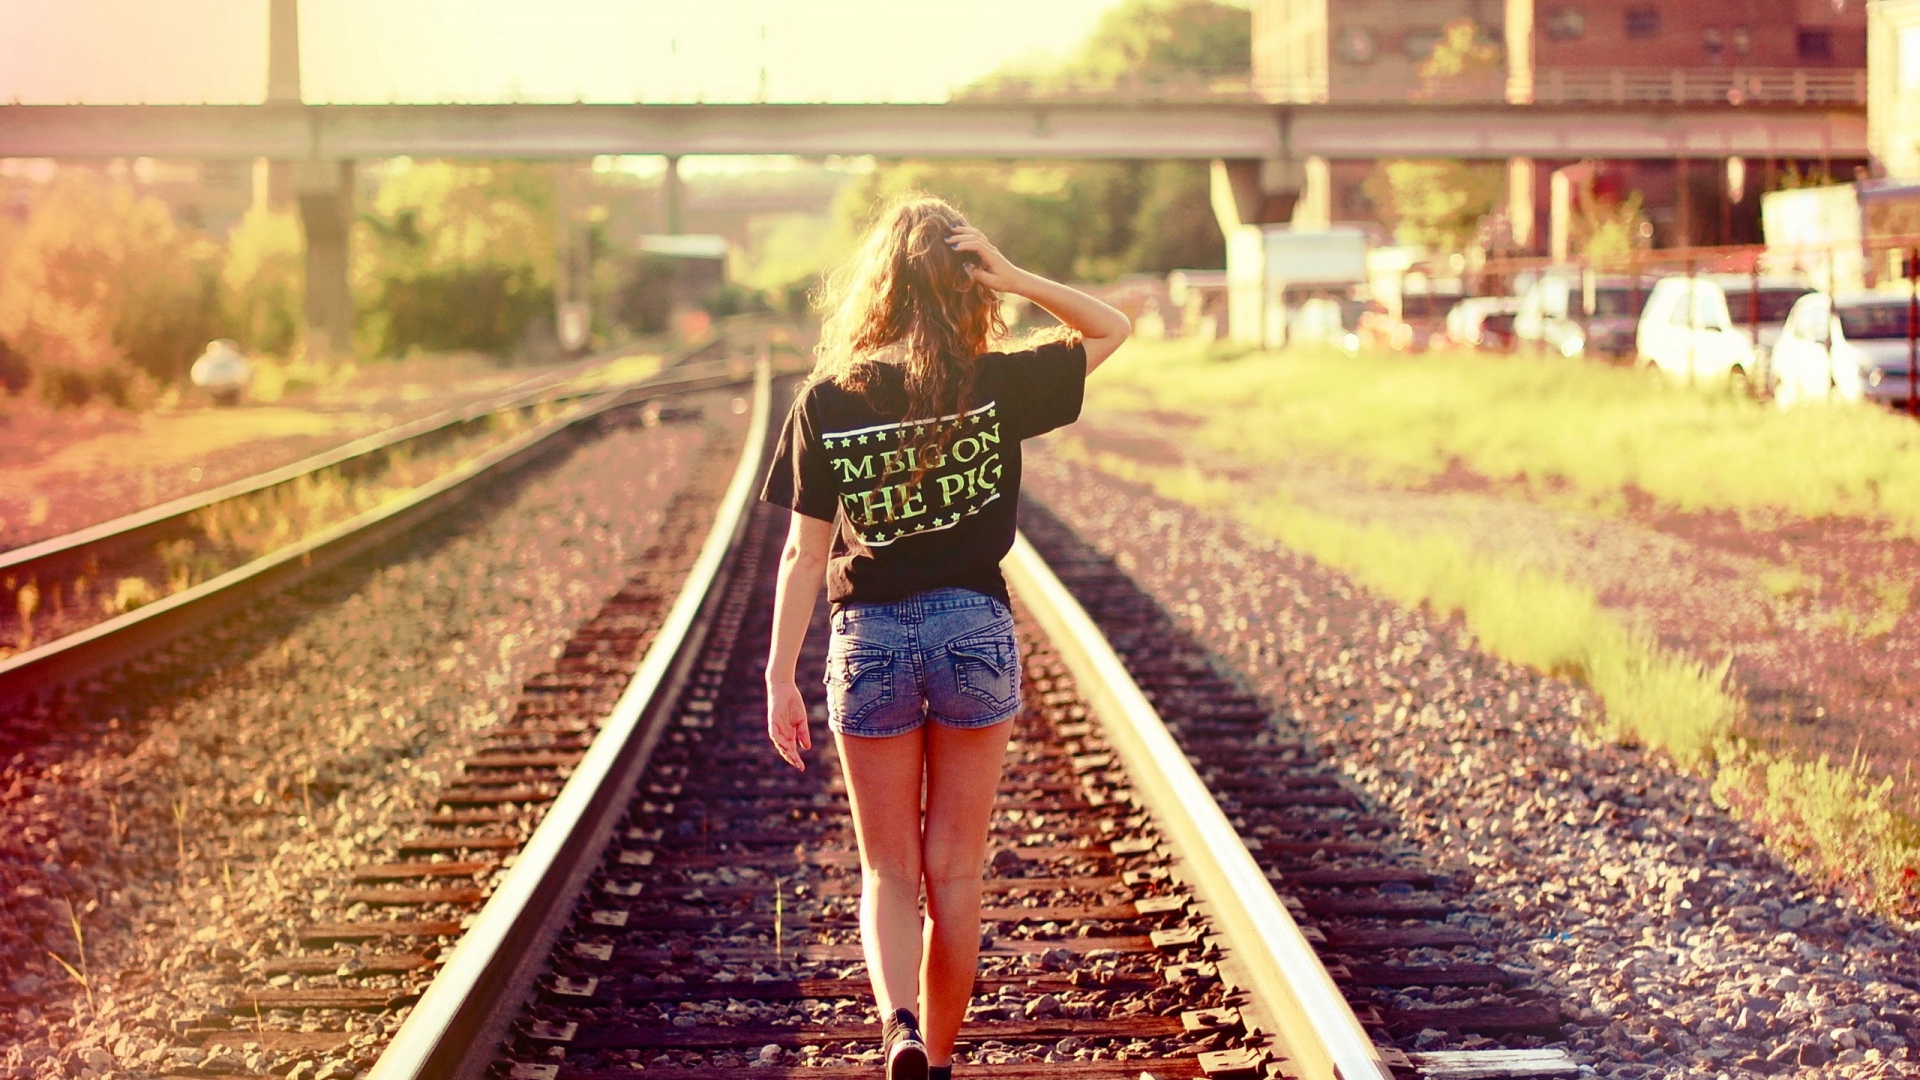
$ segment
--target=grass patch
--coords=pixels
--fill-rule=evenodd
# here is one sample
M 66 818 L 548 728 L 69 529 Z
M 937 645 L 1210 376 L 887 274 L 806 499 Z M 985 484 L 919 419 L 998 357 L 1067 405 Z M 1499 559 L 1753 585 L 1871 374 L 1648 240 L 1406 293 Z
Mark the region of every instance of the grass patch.
M 1782 512 L 1805 517 L 1836 515 L 1889 521 L 1906 534 L 1920 534 L 1920 424 L 1874 407 L 1814 407 L 1782 411 L 1718 392 L 1675 387 L 1644 373 L 1586 362 L 1458 353 L 1345 355 L 1329 349 L 1250 354 L 1224 362 L 1204 345 L 1190 342 L 1129 342 L 1088 386 L 1091 408 L 1180 410 L 1204 419 L 1197 436 L 1211 445 L 1257 461 L 1306 448 L 1347 461 L 1375 479 L 1406 483 L 1438 477 L 1456 462 L 1485 477 L 1569 486 L 1606 503 L 1634 490 L 1680 509 Z
M 1475 554 L 1457 541 L 1441 534 L 1409 535 L 1316 513 L 1280 497 L 1251 496 L 1236 484 L 1197 470 L 1147 466 L 1115 454 L 1092 454 L 1089 462 L 1101 470 L 1150 487 L 1164 497 L 1228 514 L 1399 602 L 1461 617 L 1489 653 L 1585 685 L 1605 703 L 1605 725 L 1611 738 L 1664 752 L 1681 767 L 1712 778 L 1715 801 L 1756 826 L 1791 864 L 1808 876 L 1852 889 L 1874 908 L 1889 913 L 1910 913 L 1920 892 L 1920 827 L 1893 802 L 1893 781 L 1875 782 L 1857 762 L 1840 767 L 1827 759 L 1802 763 L 1768 754 L 1733 734 L 1745 710 L 1725 686 L 1730 659 L 1714 667 L 1671 653 L 1603 608 L 1591 590 L 1530 567 Z M 1058 449 L 1077 457 L 1072 443 Z

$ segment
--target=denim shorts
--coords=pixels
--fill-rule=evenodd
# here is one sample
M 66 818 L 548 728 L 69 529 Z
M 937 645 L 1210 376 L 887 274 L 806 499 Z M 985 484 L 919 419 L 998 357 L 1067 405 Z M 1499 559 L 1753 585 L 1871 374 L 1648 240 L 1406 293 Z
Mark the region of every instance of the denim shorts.
M 846 604 L 833 613 L 825 678 L 830 728 L 841 735 L 887 738 L 917 730 L 928 718 L 954 728 L 984 728 L 1013 718 L 1022 706 L 1019 654 L 1011 611 L 1000 600 L 969 590 L 941 587 L 891 602 Z

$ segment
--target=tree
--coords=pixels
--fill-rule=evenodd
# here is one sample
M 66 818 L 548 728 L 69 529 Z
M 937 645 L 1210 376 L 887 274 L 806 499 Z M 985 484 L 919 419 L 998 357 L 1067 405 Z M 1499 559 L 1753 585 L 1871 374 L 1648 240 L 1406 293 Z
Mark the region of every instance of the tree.
M 1379 209 L 1400 243 L 1424 246 L 1438 253 L 1462 252 L 1472 238 L 1482 217 L 1491 212 L 1505 192 L 1504 168 L 1496 164 L 1417 159 L 1385 161 L 1377 165 L 1362 187 Z
M 226 259 L 222 274 L 233 332 L 244 348 L 285 356 L 293 351 L 303 326 L 304 242 L 300 223 L 291 211 L 254 206 L 229 235 Z
M 82 170 L 63 170 L 40 196 L 0 275 L 0 337 L 29 364 L 43 396 L 58 404 L 83 404 L 97 395 L 126 405 L 141 380 L 180 380 L 202 345 L 223 329 L 217 268 L 218 247 L 206 238 L 179 230 L 161 202 Z
M 394 356 L 415 349 L 472 349 L 501 355 L 512 350 L 533 323 L 551 308 L 554 253 L 554 174 L 551 166 L 511 162 L 482 164 L 433 162 L 404 165 L 384 178 L 373 204 L 356 228 L 353 279 L 362 337 L 369 352 Z
M 1209 0 L 1125 0 L 1103 14 L 1095 29 L 1065 63 L 1046 65 L 1017 60 L 960 92 L 956 97 L 1019 96 L 1139 89 L 1176 84 L 1198 87 L 1217 79 L 1246 80 L 1251 68 L 1251 15 L 1247 9 Z
M 1205 0 L 1127 0 L 1106 12 L 1069 71 L 1118 84 L 1128 80 L 1163 81 L 1186 79 L 1247 78 L 1251 65 L 1251 15 L 1246 9 Z
M 1421 86 L 1414 96 L 1422 100 L 1447 100 L 1500 99 L 1503 95 L 1503 51 L 1500 46 L 1482 38 L 1479 27 L 1470 19 L 1457 19 L 1446 24 L 1432 53 L 1417 71 Z
M 854 185 L 836 213 L 842 229 L 852 233 L 878 199 L 906 190 L 922 190 L 954 202 L 1018 263 L 1050 276 L 1105 281 L 1126 273 L 1224 265 L 1224 242 L 1211 211 L 1208 170 L 1204 163 L 1123 161 L 1072 163 L 895 163 L 882 166 L 864 184 Z M 955 94 L 959 98 L 1114 92 L 1154 92 L 1157 86 L 1202 84 L 1226 77 L 1244 81 L 1250 71 L 1251 27 L 1249 10 L 1212 0 L 1126 0 L 1105 14 L 1091 35 L 1065 62 L 1045 69 L 1029 63 L 1010 66 Z

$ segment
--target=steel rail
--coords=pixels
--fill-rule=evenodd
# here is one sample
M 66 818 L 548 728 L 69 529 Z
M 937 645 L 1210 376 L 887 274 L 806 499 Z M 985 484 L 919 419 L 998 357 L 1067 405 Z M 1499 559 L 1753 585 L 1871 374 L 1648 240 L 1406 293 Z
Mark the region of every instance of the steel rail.
M 20 653 L 0 659 L 0 709 L 44 690 L 127 659 L 182 633 L 210 623 L 266 595 L 304 581 L 374 547 L 453 506 L 477 488 L 476 480 L 504 475 L 531 463 L 555 447 L 554 437 L 608 411 L 660 395 L 735 383 L 730 374 L 688 374 L 664 381 L 645 381 L 632 387 L 608 389 L 561 415 L 390 501 L 182 591 Z
M 571 909 L 570 897 L 582 886 L 660 737 L 666 713 L 688 675 L 723 597 L 726 574 L 736 557 L 768 438 L 771 390 L 769 365 L 764 359 L 757 367 L 749 430 L 737 466 L 705 542 L 657 634 L 617 704 L 536 829 L 369 1074 L 369 1080 L 480 1077 Z
M 557 379 L 544 377 L 528 380 L 501 393 L 363 436 L 328 450 L 279 467 L 66 533 L 0 552 L 0 570 L 18 574 L 31 564 L 73 555 L 77 550 L 112 540 L 124 540 L 141 531 L 171 522 L 208 506 L 258 492 L 328 468 L 394 448 L 400 444 L 498 413 L 605 393 L 611 387 L 547 393 L 580 373 L 576 372 Z M 711 377 L 707 369 L 725 365 L 722 361 L 693 367 L 663 367 L 661 371 L 633 383 L 630 388 L 665 385 Z
M 1224 812 L 1100 630 L 1023 535 L 1003 564 L 1010 583 L 1070 670 L 1079 689 L 1103 723 L 1103 732 L 1124 763 L 1135 789 L 1145 797 L 1199 894 L 1208 902 L 1252 984 L 1250 991 L 1277 1028 L 1290 1073 L 1306 1080 L 1393 1080 L 1389 1067 Z

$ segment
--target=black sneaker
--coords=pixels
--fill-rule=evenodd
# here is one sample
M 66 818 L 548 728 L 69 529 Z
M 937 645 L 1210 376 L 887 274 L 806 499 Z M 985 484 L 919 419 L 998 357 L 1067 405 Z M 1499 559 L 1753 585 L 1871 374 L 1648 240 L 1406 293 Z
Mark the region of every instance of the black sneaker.
M 887 1080 L 927 1080 L 929 1067 L 926 1047 L 918 1029 L 917 1020 L 909 1009 L 897 1009 L 883 1023 L 883 1047 L 885 1056 Z

